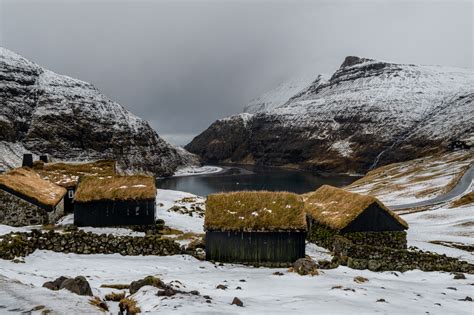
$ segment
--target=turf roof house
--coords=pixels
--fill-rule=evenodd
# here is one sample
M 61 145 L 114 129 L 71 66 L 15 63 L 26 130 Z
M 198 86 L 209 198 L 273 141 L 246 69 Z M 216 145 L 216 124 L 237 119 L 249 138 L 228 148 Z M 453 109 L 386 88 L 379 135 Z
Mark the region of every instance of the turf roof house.
M 408 229 L 408 224 L 395 213 L 387 208 L 384 204 L 374 197 L 350 192 L 343 189 L 333 187 L 328 185 L 324 185 L 314 192 L 310 193 L 304 195 L 305 203 L 305 210 L 308 216 L 310 232 L 308 234 L 309 239 L 319 245 L 327 248 L 332 249 L 332 242 L 335 235 L 342 235 L 357 244 L 389 247 L 403 249 L 407 246 L 405 229 Z
M 85 176 L 80 178 L 74 201 L 74 224 L 78 226 L 113 226 L 136 225 L 151 225 L 155 223 L 155 208 L 156 190 L 154 177 L 142 175 L 122 176 L 116 175 L 114 176 Z
M 78 181 L 81 176 L 111 176 L 116 174 L 116 162 L 113 160 L 100 160 L 92 162 L 80 162 L 74 163 L 68 162 L 46 163 L 47 158 L 34 162 L 31 167 L 44 179 L 52 182 L 67 189 L 67 193 L 64 199 L 64 213 L 72 213 L 74 210 L 74 197 L 77 187 Z
M 299 195 L 282 192 L 235 192 L 209 195 L 206 204 L 205 226 L 206 260 L 234 263 L 242 263 L 255 265 L 278 266 L 288 266 L 298 259 L 305 257 L 305 240 L 307 229 L 306 219 L 304 211 L 304 203 Z
M 0 224 L 19 226 L 53 223 L 63 215 L 64 197 L 66 193 L 66 189 L 43 179 L 34 171 L 28 168 L 17 168 L 0 175 Z

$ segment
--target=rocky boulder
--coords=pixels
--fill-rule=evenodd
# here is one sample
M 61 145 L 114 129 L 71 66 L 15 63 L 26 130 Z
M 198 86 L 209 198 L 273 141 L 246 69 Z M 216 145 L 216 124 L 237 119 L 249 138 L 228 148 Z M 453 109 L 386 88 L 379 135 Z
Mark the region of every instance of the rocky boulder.
M 78 295 L 93 296 L 91 288 L 87 280 L 83 276 L 79 276 L 75 278 L 68 278 L 62 276 L 51 282 L 47 282 L 43 284 L 43 287 L 47 288 L 51 290 L 58 290 L 65 289 Z
M 293 265 L 293 267 L 294 271 L 300 275 L 319 275 L 317 268 L 318 267 L 317 263 L 310 258 L 306 257 L 307 258 L 301 258 L 296 261 Z

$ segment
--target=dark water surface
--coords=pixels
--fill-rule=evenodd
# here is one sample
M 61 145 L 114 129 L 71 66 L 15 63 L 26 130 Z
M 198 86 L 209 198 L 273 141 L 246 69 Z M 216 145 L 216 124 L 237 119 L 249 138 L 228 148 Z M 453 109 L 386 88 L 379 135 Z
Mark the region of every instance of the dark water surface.
M 327 175 L 322 175 L 306 171 L 289 170 L 277 168 L 246 166 L 223 166 L 224 172 L 216 174 L 174 177 L 157 180 L 157 187 L 161 189 L 168 189 L 188 192 L 202 196 L 206 196 L 213 193 L 229 191 L 244 190 L 255 190 L 288 191 L 298 193 L 313 191 L 322 185 L 327 184 L 339 187 L 346 186 L 361 177 L 337 174 Z

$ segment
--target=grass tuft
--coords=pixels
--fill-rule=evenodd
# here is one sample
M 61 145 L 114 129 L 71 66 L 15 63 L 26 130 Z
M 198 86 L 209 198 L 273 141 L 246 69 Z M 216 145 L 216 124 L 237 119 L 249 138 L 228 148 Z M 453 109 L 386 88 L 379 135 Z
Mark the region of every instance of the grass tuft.
M 78 188 L 75 194 L 75 202 L 85 202 L 105 200 L 148 200 L 156 198 L 156 192 L 155 181 L 152 176 L 142 175 L 122 176 L 116 175 L 118 176 L 109 176 L 105 177 L 89 176 L 82 177 L 79 183 Z
M 206 204 L 205 227 L 207 230 L 242 231 L 278 231 L 299 230 L 306 231 L 306 217 L 304 211 L 304 204 L 302 198 L 298 195 L 286 192 L 252 191 L 240 191 L 242 192 L 223 193 L 211 195 L 208 198 Z

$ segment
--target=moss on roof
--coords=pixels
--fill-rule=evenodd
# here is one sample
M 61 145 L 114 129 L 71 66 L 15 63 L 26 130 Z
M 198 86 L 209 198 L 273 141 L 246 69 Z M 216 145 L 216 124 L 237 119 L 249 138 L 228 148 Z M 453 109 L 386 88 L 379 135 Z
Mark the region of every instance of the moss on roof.
M 408 224 L 394 212 L 390 210 L 381 202 L 376 198 L 372 196 L 359 194 L 347 191 L 343 189 L 334 187 L 328 185 L 324 185 L 314 192 L 303 195 L 305 202 L 305 211 L 313 217 L 318 222 L 335 230 L 341 230 L 349 225 L 353 221 L 366 209 L 371 205 L 375 203 L 383 210 L 385 211 L 403 226 L 408 229 Z
M 148 200 L 156 198 L 156 194 L 155 179 L 151 176 L 142 175 L 122 176 L 117 175 L 115 176 L 85 176 L 80 179 L 76 193 L 74 198 L 75 202 L 86 202 L 106 200 L 119 200 L 123 201 L 138 200 Z
M 300 196 L 292 193 L 284 192 L 252 191 L 240 191 L 242 192 L 222 193 L 208 196 L 206 203 L 205 230 L 238 231 L 293 231 L 295 230 L 306 231 L 307 227 L 303 201 Z
M 43 179 L 34 170 L 27 168 L 17 168 L 1 175 L 0 176 L 0 185 L 20 195 L 28 198 L 42 205 L 50 207 L 54 207 L 59 203 L 66 193 L 66 189 Z
M 34 162 L 33 169 L 38 172 L 43 179 L 48 180 L 56 184 L 67 188 L 76 186 L 80 176 L 84 176 L 88 175 L 95 176 L 111 176 L 116 174 L 115 164 L 115 160 L 99 160 L 94 162 L 78 163 L 59 162 L 55 163 L 44 163 L 40 161 Z

